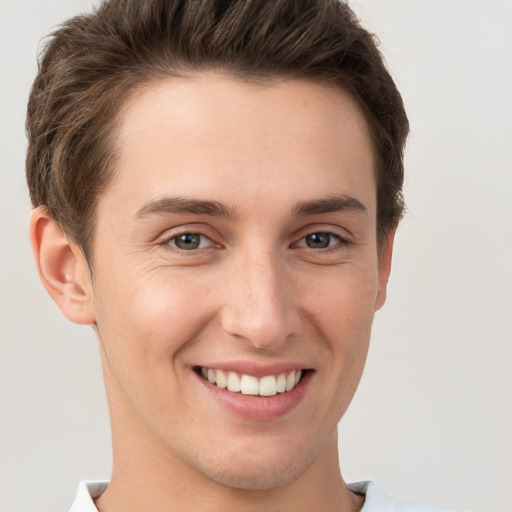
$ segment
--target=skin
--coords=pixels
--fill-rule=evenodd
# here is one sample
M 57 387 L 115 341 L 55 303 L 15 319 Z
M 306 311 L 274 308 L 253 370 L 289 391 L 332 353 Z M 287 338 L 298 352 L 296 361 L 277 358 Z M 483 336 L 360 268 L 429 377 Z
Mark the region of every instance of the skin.
M 123 511 L 360 510 L 362 499 L 348 491 L 340 474 L 337 447 L 337 424 L 350 403 L 363 371 L 374 313 L 383 305 L 391 261 L 392 234 L 378 257 L 376 237 L 376 191 L 373 156 L 367 124 L 354 100 L 341 89 L 297 80 L 285 80 L 265 85 L 248 84 L 217 74 L 157 81 L 134 93 L 120 113 L 116 145 L 118 163 L 115 180 L 99 198 L 92 256 L 93 279 L 80 249 L 64 235 L 42 208 L 36 209 L 31 221 L 31 237 L 42 282 L 67 317 L 74 322 L 93 325 L 98 337 L 111 418 L 114 456 L 112 483 L 96 503 L 101 512 Z M 244 418 L 226 409 L 205 390 L 193 368 L 197 365 L 213 367 L 219 362 L 265 365 L 286 362 L 311 370 L 301 401 L 294 408 L 276 419 L 261 421 Z M 176 198 L 212 202 L 223 211 L 205 212 L 176 210 Z M 184 250 L 176 246 L 176 236 L 185 233 L 201 234 L 199 248 Z M 308 247 L 313 233 L 327 233 L 328 247 Z

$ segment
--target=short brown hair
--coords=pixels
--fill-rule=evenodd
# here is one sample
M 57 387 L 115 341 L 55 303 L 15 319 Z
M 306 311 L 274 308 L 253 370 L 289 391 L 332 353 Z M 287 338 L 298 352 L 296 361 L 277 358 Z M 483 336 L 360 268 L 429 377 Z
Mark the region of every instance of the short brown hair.
M 228 75 L 247 80 L 266 80 L 282 77 L 301 78 L 318 82 L 336 84 L 350 92 L 359 104 L 368 123 L 373 140 L 376 164 L 377 188 L 377 226 L 379 243 L 399 221 L 403 212 L 403 152 L 408 130 L 408 122 L 401 97 L 384 63 L 373 35 L 364 30 L 349 7 L 338 0 L 107 0 L 93 13 L 72 18 L 51 35 L 39 63 L 39 71 L 30 94 L 26 127 L 29 144 L 26 165 L 27 179 L 33 206 L 43 205 L 69 236 L 82 247 L 86 256 L 92 238 L 97 197 L 113 179 L 115 158 L 112 140 L 117 113 L 135 87 L 158 78 L 187 75 L 208 70 L 218 70 Z

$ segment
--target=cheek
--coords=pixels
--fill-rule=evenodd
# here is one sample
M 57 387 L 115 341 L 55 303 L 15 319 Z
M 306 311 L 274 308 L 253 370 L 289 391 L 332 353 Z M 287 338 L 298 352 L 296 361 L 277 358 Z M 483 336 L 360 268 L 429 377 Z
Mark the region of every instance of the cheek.
M 142 275 L 131 281 L 109 282 L 109 286 L 98 290 L 99 299 L 97 316 L 99 332 L 106 349 L 113 358 L 115 353 L 121 359 L 129 359 L 133 362 L 152 360 L 169 361 L 173 359 L 180 349 L 196 336 L 204 326 L 210 307 L 208 298 L 210 294 L 201 283 L 162 271 L 147 275 Z
M 334 269 L 331 275 L 318 276 L 315 281 L 309 279 L 309 287 L 304 289 L 304 296 L 308 300 L 304 304 L 304 314 L 310 313 L 309 324 L 314 328 L 313 335 L 317 338 L 314 345 L 319 362 L 318 373 L 322 395 L 318 397 L 318 402 L 326 404 L 325 415 L 319 415 L 318 420 L 323 428 L 334 428 L 349 406 L 361 378 L 368 350 L 374 311 L 374 302 L 376 294 L 375 281 L 371 272 L 347 267 Z
M 97 328 L 104 359 L 105 380 L 112 393 L 120 403 L 128 402 L 130 410 L 137 411 L 141 417 L 154 422 L 153 429 L 166 417 L 168 422 L 178 421 L 181 409 L 162 406 L 171 402 L 186 407 L 186 402 L 180 394 L 179 381 L 183 371 L 183 365 L 179 364 L 181 351 L 192 344 L 211 317 L 208 313 L 210 307 L 204 288 L 200 284 L 169 276 L 162 273 L 134 280 L 130 286 L 126 281 L 115 286 L 111 281 L 107 289 L 98 290 L 101 300 L 99 308 Z
M 346 268 L 333 273 L 315 281 L 315 286 L 310 285 L 307 289 L 305 311 L 309 311 L 313 316 L 313 322 L 327 346 L 327 350 L 322 352 L 324 365 L 332 370 L 332 366 L 336 366 L 334 373 L 339 381 L 353 381 L 358 382 L 366 358 L 374 315 L 377 292 L 376 278 L 372 272 L 362 272 Z
M 359 330 L 366 331 L 365 326 L 371 325 L 373 319 L 378 288 L 376 271 L 358 268 L 354 266 L 348 266 L 332 269 L 322 275 L 316 275 L 314 279 L 309 279 L 303 285 L 303 296 L 307 302 L 306 308 L 317 313 L 321 324 L 325 324 L 327 329 L 337 331 L 353 332 L 357 334 Z

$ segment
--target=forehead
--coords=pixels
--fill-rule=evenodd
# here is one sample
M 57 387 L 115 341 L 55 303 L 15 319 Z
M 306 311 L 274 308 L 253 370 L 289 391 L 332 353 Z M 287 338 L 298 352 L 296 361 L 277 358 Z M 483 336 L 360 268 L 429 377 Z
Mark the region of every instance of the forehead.
M 233 141 L 238 145 L 243 137 L 258 136 L 264 140 L 273 128 L 286 128 L 290 136 L 311 134 L 323 136 L 327 130 L 335 137 L 342 131 L 354 138 L 368 137 L 368 127 L 356 102 L 348 92 L 338 86 L 291 79 L 275 79 L 262 83 L 243 81 L 220 74 L 212 73 L 185 77 L 163 79 L 145 84 L 134 91 L 120 112 L 118 126 L 118 141 L 129 143 L 132 135 L 139 137 L 150 122 L 155 132 L 161 128 L 163 138 L 172 133 L 177 141 L 193 137 L 206 138 L 213 141 L 227 133 L 228 129 L 236 130 L 237 140 Z M 152 142 L 156 133 L 151 133 Z
M 118 193 L 124 190 L 131 200 L 138 196 L 156 197 L 167 194 L 196 195 L 209 194 L 211 199 L 222 201 L 221 195 L 244 201 L 243 192 L 268 194 L 271 189 L 280 191 L 281 198 L 300 201 L 308 194 L 324 195 L 328 187 L 356 189 L 370 186 L 374 193 L 373 158 L 368 126 L 355 100 L 341 88 L 299 80 L 283 80 L 262 84 L 245 82 L 217 74 L 159 80 L 146 85 L 134 92 L 119 114 L 115 141 L 118 172 L 115 180 Z M 354 190 L 337 190 L 332 192 L 346 193 Z

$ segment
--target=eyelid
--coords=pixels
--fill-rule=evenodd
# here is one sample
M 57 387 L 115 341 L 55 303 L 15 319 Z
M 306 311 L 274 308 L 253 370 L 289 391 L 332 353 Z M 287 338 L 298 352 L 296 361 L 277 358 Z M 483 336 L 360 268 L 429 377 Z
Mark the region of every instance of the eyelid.
M 326 233 L 331 235 L 339 239 L 343 244 L 349 244 L 354 243 L 354 237 L 352 233 L 347 229 L 343 227 L 330 224 L 322 224 L 312 224 L 305 226 L 301 228 L 296 231 L 293 237 L 296 240 L 301 240 L 310 235 L 317 233 Z
M 209 237 L 205 235 L 200 233 L 190 232 L 185 232 L 173 236 L 166 241 L 166 245 L 172 245 L 172 247 L 178 250 L 183 251 L 190 252 L 210 248 L 214 243 Z M 177 242 L 179 238 L 184 235 L 193 235 L 199 237 L 200 241 L 199 240 L 199 245 L 200 246 L 188 249 L 183 249 L 178 246 Z M 207 240 L 205 248 L 204 244 L 204 240 Z
M 209 229 L 204 224 L 200 223 L 195 224 L 191 223 L 192 224 L 183 225 L 165 230 L 155 241 L 157 245 L 170 247 L 174 250 L 182 252 L 192 252 L 200 250 L 207 250 L 215 246 L 220 247 L 222 246 L 215 240 L 216 236 L 212 233 L 213 229 Z M 195 234 L 207 239 L 210 241 L 209 247 L 204 247 L 193 250 L 184 250 L 174 245 L 171 246 L 170 242 L 174 239 L 185 234 Z
M 294 245 L 296 247 L 305 247 L 312 250 L 321 250 L 323 251 L 334 248 L 338 244 L 345 245 L 351 243 L 339 234 L 329 231 L 314 231 L 309 233 L 308 233 L 300 238 Z M 306 237 L 316 234 L 321 234 L 327 234 L 333 238 L 338 242 L 335 244 L 331 244 L 324 248 L 316 248 L 310 247 L 305 243 Z M 304 244 L 300 243 L 304 241 Z

